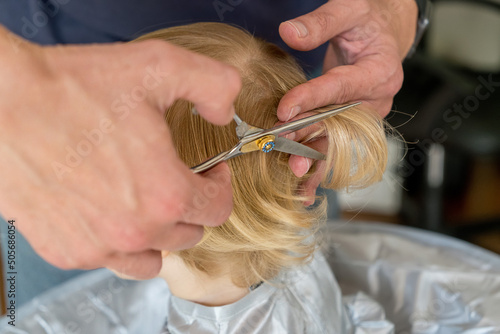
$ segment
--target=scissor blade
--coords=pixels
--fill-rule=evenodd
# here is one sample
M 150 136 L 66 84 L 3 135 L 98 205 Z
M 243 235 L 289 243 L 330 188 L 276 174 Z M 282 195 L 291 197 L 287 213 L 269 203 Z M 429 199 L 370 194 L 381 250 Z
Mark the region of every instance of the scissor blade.
M 289 139 L 282 137 L 277 137 L 275 140 L 275 146 L 274 150 L 282 152 L 301 156 L 317 160 L 325 160 L 325 155 L 307 146 Z
M 233 158 L 242 154 L 241 150 L 240 152 L 241 144 L 239 143 L 229 150 L 221 153 L 209 159 L 198 165 L 191 168 L 194 174 L 198 173 L 203 172 L 214 167 L 219 163 L 226 160 Z
M 236 128 L 235 128 L 238 139 L 240 139 L 244 137 L 247 133 L 250 128 L 250 126 L 245 122 L 241 122 L 237 124 Z
M 263 130 L 259 128 L 249 125 L 245 122 L 241 122 L 241 123 L 237 125 L 236 130 L 237 137 L 240 139 L 249 136 L 253 134 L 262 132 Z
M 262 132 L 261 135 L 269 135 L 271 134 L 276 136 L 282 133 L 293 132 L 313 124 L 321 121 L 344 111 L 358 105 L 362 102 L 357 102 L 341 107 L 340 107 L 314 115 L 310 116 L 278 126 Z

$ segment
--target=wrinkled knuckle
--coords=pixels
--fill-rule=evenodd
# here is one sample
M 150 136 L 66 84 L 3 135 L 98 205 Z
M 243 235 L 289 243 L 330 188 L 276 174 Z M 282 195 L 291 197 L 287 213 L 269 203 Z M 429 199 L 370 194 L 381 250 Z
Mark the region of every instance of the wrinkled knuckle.
M 354 87 L 350 82 L 345 80 L 341 80 L 339 83 L 340 89 L 336 100 L 340 102 L 341 103 L 347 102 L 351 99 L 355 92 Z
M 302 91 L 297 94 L 298 95 L 307 96 L 310 104 L 314 106 L 317 106 L 320 101 L 319 100 L 317 93 L 314 88 L 314 85 L 310 82 L 309 81 L 301 85 L 301 87 Z M 303 110 L 300 112 L 304 112 L 308 110 Z M 315 107 L 311 108 L 312 109 Z
M 144 229 L 139 228 L 138 224 L 134 224 L 130 223 L 121 225 L 113 234 L 108 237 L 108 244 L 112 250 L 123 252 L 127 252 L 131 253 L 140 251 L 146 249 L 150 240 L 147 233 Z
M 120 236 L 120 240 L 117 244 L 117 250 L 125 252 L 131 252 L 129 253 L 141 251 L 147 249 L 149 244 L 150 240 L 146 232 L 136 228 L 132 228 L 127 231 L 124 231 Z
M 310 100 L 312 104 L 310 108 L 307 109 L 313 110 L 313 109 L 321 107 L 325 105 L 330 104 L 331 98 L 328 98 L 331 96 L 321 96 L 317 94 L 311 94 L 311 100 Z
M 343 90 L 342 99 L 345 103 L 346 102 L 350 101 L 355 94 L 356 93 L 355 90 L 354 86 L 350 83 L 349 82 L 345 82 L 343 86 Z
M 314 13 L 313 19 L 316 25 L 319 32 L 326 32 L 330 30 L 332 24 L 332 20 L 334 20 L 334 14 L 325 12 L 316 12 L 318 13 Z

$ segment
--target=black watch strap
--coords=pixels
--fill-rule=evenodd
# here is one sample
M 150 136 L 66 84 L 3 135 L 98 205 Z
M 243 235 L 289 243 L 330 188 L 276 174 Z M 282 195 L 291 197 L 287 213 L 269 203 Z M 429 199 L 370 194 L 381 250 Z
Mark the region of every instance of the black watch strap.
M 432 5 L 429 0 L 415 0 L 418 8 L 418 17 L 416 34 L 414 42 L 409 51 L 406 57 L 407 58 L 411 57 L 416 51 L 417 47 L 421 40 L 429 24 L 430 20 Z

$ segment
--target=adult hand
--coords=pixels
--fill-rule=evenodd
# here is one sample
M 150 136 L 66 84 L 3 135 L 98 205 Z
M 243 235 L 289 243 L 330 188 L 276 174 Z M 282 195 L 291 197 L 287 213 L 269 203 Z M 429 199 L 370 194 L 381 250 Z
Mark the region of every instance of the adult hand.
M 387 115 L 392 105 L 393 97 L 401 87 L 403 79 L 402 62 L 414 41 L 418 11 L 415 0 L 332 0 L 312 12 L 281 24 L 279 29 L 281 37 L 292 48 L 303 51 L 312 50 L 328 41 L 328 47 L 322 75 L 290 90 L 282 99 L 278 108 L 278 117 L 282 122 L 294 119 L 299 113 L 330 104 L 340 104 L 352 101 L 362 101 L 383 116 Z M 290 166 L 297 176 L 303 175 L 309 168 L 311 161 L 305 158 L 294 156 L 290 160 Z M 317 188 L 318 184 L 307 186 Z M 300 139 L 300 133 L 295 139 Z M 311 187 L 307 192 L 312 193 Z
M 160 250 L 176 250 L 191 247 L 203 237 L 203 225 L 216 226 L 225 221 L 233 208 L 229 170 L 224 163 L 203 175 L 194 175 L 177 156 L 163 118 L 164 110 L 178 98 L 193 101 L 201 115 L 209 121 L 221 125 L 229 122 L 233 114 L 232 104 L 240 88 L 240 79 L 236 69 L 161 41 L 149 41 L 127 44 L 56 47 L 40 47 L 22 40 L 0 27 L 0 157 L 0 211 L 7 219 L 14 218 L 19 229 L 37 252 L 50 263 L 63 269 L 108 267 L 124 274 L 138 278 L 150 278 L 157 274 L 161 266 Z

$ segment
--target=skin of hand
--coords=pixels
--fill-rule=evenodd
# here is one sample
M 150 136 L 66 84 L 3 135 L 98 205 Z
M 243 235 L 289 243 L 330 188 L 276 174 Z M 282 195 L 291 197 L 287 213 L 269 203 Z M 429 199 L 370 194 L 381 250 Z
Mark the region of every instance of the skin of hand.
M 340 104 L 352 101 L 362 101 L 385 117 L 390 112 L 394 95 L 400 90 L 403 80 L 402 62 L 413 43 L 416 32 L 418 9 L 414 0 L 332 0 L 312 12 L 281 24 L 279 30 L 282 39 L 292 48 L 303 51 L 311 50 L 327 42 L 328 46 L 322 75 L 290 90 L 281 100 L 278 109 L 278 118 L 283 122 L 294 120 L 299 113 L 330 104 Z M 308 171 L 313 162 L 305 157 L 291 156 L 289 163 L 292 170 L 299 178 Z M 305 193 L 313 197 L 319 183 L 308 182 L 305 186 Z M 301 139 L 312 130 L 306 128 L 296 133 L 292 138 Z
M 161 41 L 149 41 L 127 44 L 41 47 L 22 40 L 0 26 L 0 123 L 2 127 L 0 134 L 0 174 L 0 211 L 6 219 L 16 219 L 16 226 L 27 239 L 37 253 L 50 263 L 64 269 L 87 269 L 107 267 L 129 276 L 142 279 L 156 276 L 162 265 L 160 250 L 177 250 L 194 246 L 203 236 L 203 225 L 218 226 L 226 220 L 232 209 L 232 195 L 229 169 L 224 163 L 201 175 L 194 175 L 177 156 L 163 118 L 164 110 L 179 98 L 192 101 L 200 114 L 209 121 L 221 125 L 230 122 L 234 111 L 232 105 L 241 87 L 239 73 L 233 68 Z

